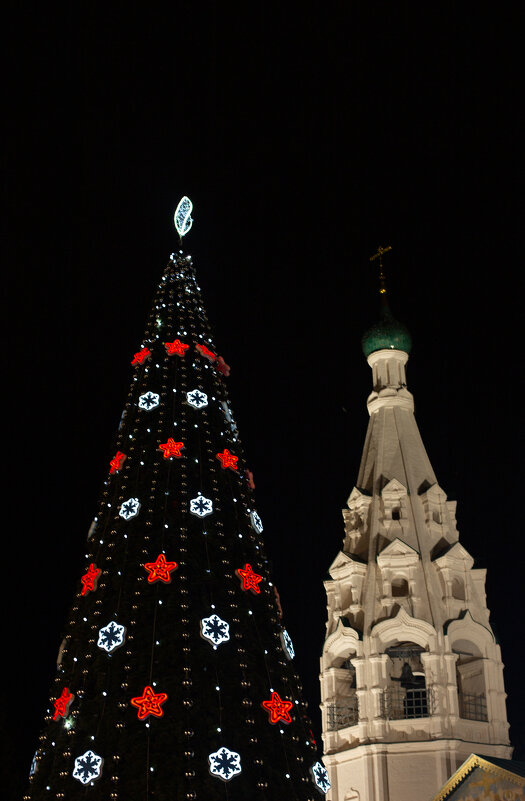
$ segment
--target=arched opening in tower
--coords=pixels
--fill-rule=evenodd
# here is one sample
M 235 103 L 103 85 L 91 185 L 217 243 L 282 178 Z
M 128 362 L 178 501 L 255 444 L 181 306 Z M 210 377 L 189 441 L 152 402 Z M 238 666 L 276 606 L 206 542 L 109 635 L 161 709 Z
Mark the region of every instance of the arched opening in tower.
M 430 700 L 426 685 L 425 673 L 421 658 L 421 654 L 424 649 L 412 642 L 403 642 L 388 648 L 386 652 L 389 658 L 387 665 L 389 681 L 385 694 L 385 716 L 390 719 L 406 719 L 426 717 L 430 715 Z
M 466 640 L 456 640 L 453 644 L 452 649 L 458 656 L 456 667 L 456 676 L 458 691 L 459 718 L 470 720 L 488 721 L 485 674 L 485 666 L 483 656 L 479 649 L 473 642 Z

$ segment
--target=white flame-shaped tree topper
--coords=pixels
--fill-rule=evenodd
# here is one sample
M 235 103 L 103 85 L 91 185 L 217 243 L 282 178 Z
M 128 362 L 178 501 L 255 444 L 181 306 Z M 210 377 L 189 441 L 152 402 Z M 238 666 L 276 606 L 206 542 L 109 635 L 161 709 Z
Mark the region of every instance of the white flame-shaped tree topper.
M 191 215 L 193 204 L 187 196 L 184 196 L 180 201 L 175 212 L 174 219 L 176 230 L 181 238 L 188 233 L 191 228 L 193 221 Z

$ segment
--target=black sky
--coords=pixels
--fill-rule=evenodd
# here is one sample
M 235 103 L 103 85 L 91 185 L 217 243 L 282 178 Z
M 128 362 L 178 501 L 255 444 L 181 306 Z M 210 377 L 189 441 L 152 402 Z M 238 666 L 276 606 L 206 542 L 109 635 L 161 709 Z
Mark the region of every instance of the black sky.
M 472 3 L 303 3 L 300 9 L 270 1 L 238 7 L 227 3 L 172 3 L 169 11 L 116 3 L 102 9 L 80 1 L 61 14 L 41 5 L 19 7 L 7 25 L 5 192 L 7 227 L 5 265 L 8 373 L 4 419 L 5 444 L 6 656 L 17 691 L 8 683 L 3 709 L 6 764 L 15 766 L 6 784 L 17 798 L 36 746 L 63 623 L 82 569 L 85 537 L 95 510 L 131 374 L 129 360 L 139 345 L 154 288 L 170 253 L 178 246 L 171 215 L 184 193 L 194 201 L 194 227 L 184 243 L 194 258 L 219 350 L 231 367 L 230 396 L 255 482 L 267 546 L 318 733 L 318 670 L 325 623 L 324 579 L 343 539 L 341 511 L 356 479 L 366 428 L 371 374 L 360 349 L 361 334 L 377 317 L 377 277 L 368 260 L 379 244 L 393 246 L 387 267 L 392 309 L 410 328 L 414 344 L 407 372 L 422 435 L 441 486 L 457 502 L 461 542 L 487 572 L 488 605 L 502 649 L 516 757 L 524 759 L 521 592 L 522 573 L 520 444 L 522 311 L 516 301 L 521 260 L 518 125 L 520 59 L 517 44 L 520 19 L 510 3 L 489 12 Z

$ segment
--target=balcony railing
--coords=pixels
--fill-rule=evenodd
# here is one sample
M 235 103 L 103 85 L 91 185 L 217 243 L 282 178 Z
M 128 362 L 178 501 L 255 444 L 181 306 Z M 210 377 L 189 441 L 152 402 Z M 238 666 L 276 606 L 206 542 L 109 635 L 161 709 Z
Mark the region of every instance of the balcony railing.
M 432 713 L 432 697 L 431 693 L 428 689 L 424 688 L 407 689 L 395 687 L 390 687 L 385 689 L 382 699 L 383 703 L 383 716 L 388 719 L 393 720 L 407 719 L 429 717 Z
M 336 704 L 330 704 L 327 708 L 327 722 L 329 731 L 336 731 L 343 728 L 357 724 L 359 719 L 358 706 L 358 701 L 357 696 L 352 696 L 345 699 L 345 702 L 340 702 Z
M 483 721 L 488 721 L 486 697 L 482 693 L 481 695 L 467 694 L 460 692 L 458 693 L 459 707 L 459 716 L 463 719 Z

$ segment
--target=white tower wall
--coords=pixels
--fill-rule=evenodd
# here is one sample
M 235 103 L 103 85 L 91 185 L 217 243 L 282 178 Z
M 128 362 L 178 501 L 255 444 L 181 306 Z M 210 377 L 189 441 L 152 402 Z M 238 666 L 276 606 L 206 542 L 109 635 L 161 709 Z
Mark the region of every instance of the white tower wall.
M 405 367 L 408 356 L 403 350 L 385 349 L 370 353 L 374 389 L 368 399 L 370 420 L 357 483 L 344 509 L 345 535 L 342 548 L 329 569 L 330 578 L 326 583 L 328 620 L 320 672 L 324 757 L 332 785 L 327 797 L 331 801 L 424 801 L 432 798 L 461 763 L 472 753 L 510 759 L 512 750 L 509 744 L 501 654 L 490 625 L 485 593 L 485 570 L 474 568 L 473 559 L 459 542 L 454 504 L 439 487 L 415 421 L 412 396 L 406 388 Z

